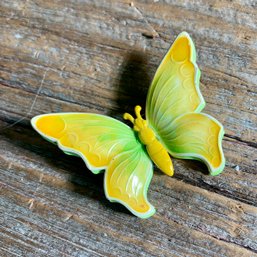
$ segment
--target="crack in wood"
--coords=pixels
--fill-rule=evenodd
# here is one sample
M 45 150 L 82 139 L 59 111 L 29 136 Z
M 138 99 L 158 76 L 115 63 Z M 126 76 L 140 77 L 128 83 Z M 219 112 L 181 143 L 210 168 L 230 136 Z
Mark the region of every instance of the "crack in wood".
M 257 143 L 255 142 L 248 141 L 244 140 L 237 136 L 226 134 L 225 133 L 225 137 L 232 139 L 233 139 L 239 142 L 247 145 L 254 148 L 257 148 Z

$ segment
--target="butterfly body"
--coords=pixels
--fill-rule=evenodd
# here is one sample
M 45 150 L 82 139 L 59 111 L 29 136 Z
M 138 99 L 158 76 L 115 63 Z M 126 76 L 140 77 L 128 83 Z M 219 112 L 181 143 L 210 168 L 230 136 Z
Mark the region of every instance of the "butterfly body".
M 65 153 L 81 157 L 89 169 L 95 174 L 105 171 L 104 176 L 104 188 L 106 197 L 111 201 L 121 203 L 135 215 L 141 218 L 147 218 L 155 214 L 155 209 L 149 202 L 147 198 L 147 191 L 153 175 L 152 160 L 157 167 L 169 176 L 173 176 L 173 165 L 169 154 L 173 157 L 183 159 L 192 159 L 204 162 L 209 170 L 210 175 L 218 175 L 224 169 L 225 160 L 222 148 L 222 140 L 224 133 L 223 125 L 210 115 L 201 112 L 205 106 L 205 102 L 199 88 L 200 82 L 200 71 L 196 63 L 196 53 L 193 41 L 186 32 L 182 32 L 177 38 L 168 51 L 156 72 L 148 92 L 145 109 L 145 120 L 140 116 L 141 106 L 135 106 L 136 118 L 125 112 L 124 119 L 132 121 L 133 129 L 124 123 L 107 116 L 90 113 L 54 113 L 39 115 L 32 118 L 31 123 L 34 129 L 47 140 L 56 144 Z
M 130 120 L 134 126 L 133 127 L 134 131 L 136 131 L 141 142 L 143 144 L 146 146 L 146 149 L 151 159 L 156 165 L 156 166 L 166 174 L 170 176 L 172 176 L 174 172 L 173 166 L 172 162 L 168 153 L 164 147 L 159 141 L 156 136 L 154 132 L 149 126 L 147 120 L 145 120 L 141 117 L 140 110 L 141 112 L 141 108 L 140 106 L 136 106 L 135 108 L 136 118 L 135 120 L 130 114 L 126 113 L 124 115 L 124 119 Z

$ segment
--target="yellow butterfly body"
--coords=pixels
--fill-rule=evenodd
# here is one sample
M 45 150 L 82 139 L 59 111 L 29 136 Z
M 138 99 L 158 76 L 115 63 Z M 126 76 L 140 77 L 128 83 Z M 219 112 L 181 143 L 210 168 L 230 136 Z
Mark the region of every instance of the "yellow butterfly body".
M 140 113 L 141 109 L 141 107 L 136 105 L 135 109 L 136 117 L 138 118 L 134 119 L 130 114 L 126 113 L 123 115 L 124 119 L 129 120 L 132 122 L 134 131 L 138 132 L 138 136 L 142 144 L 144 144 L 149 155 L 152 160 L 160 170 L 161 170 L 166 174 L 170 176 L 172 176 L 174 172 L 173 166 L 172 162 L 168 153 L 164 147 L 158 140 L 154 132 L 148 125 L 147 121 L 142 118 Z

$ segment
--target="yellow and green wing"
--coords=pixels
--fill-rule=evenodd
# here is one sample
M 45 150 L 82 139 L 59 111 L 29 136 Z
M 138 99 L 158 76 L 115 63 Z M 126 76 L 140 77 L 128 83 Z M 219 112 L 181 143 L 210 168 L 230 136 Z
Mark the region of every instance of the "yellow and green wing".
M 147 218 L 154 214 L 155 210 L 153 206 L 147 201 L 147 192 L 153 173 L 152 163 L 140 142 L 137 139 L 133 130 L 122 122 L 106 116 L 96 114 L 84 113 L 59 113 L 55 114 L 45 114 L 34 117 L 31 121 L 33 128 L 47 140 L 58 144 L 59 148 L 68 154 L 76 155 L 82 158 L 89 169 L 96 174 L 106 169 L 105 178 L 105 193 L 107 198 L 111 201 L 119 202 L 125 206 L 135 215 L 142 218 Z
M 158 138 L 167 149 L 171 155 L 178 158 L 195 159 L 203 161 L 208 167 L 210 174 L 215 175 L 219 173 L 223 170 L 225 164 L 225 160 L 222 149 L 222 139 L 224 132 L 222 125 L 211 116 L 204 114 L 199 114 L 205 106 L 205 102 L 199 88 L 200 78 L 200 71 L 196 63 L 196 53 L 193 41 L 186 32 L 182 32 L 177 38 L 165 56 L 156 73 L 147 96 L 146 111 L 146 116 L 150 126 L 155 132 Z
M 128 208 L 133 214 L 142 218 L 147 218 L 155 213 L 154 207 L 149 204 L 147 200 L 147 189 L 152 177 L 153 171 L 152 163 L 149 159 L 148 155 L 142 150 L 141 146 L 137 149 L 132 149 L 129 151 L 124 152 L 117 155 L 107 168 L 105 175 L 105 191 L 107 196 L 109 200 L 119 202 Z
M 160 131 L 166 127 L 170 122 L 180 115 L 189 112 L 199 112 L 205 107 L 205 102 L 199 88 L 200 75 L 200 71 L 196 63 L 196 51 L 192 40 L 186 32 L 182 32 L 177 38 L 165 56 L 156 72 L 147 96 L 146 111 L 147 120 L 155 130 Z
M 176 158 L 189 159 L 194 159 L 202 161 L 206 164 L 208 168 L 211 175 L 216 175 L 220 173 L 224 169 L 225 161 L 222 149 L 222 139 L 224 132 L 222 125 L 215 119 L 209 115 L 202 113 L 186 113 L 188 114 L 181 115 L 173 121 L 171 126 L 172 128 L 171 130 L 168 128 L 162 131 L 162 140 L 170 154 Z

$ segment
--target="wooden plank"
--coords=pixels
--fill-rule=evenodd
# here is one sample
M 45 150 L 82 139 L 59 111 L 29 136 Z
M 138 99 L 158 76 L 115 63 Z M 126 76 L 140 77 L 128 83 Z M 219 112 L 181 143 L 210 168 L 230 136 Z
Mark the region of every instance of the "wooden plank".
M 142 70 L 142 74 L 132 77 L 130 84 L 135 80 L 142 80 L 147 67 L 141 67 L 142 63 L 139 56 L 139 60 L 132 60 L 123 67 L 115 71 L 115 75 L 112 82 L 113 86 L 105 87 L 103 81 L 106 77 L 92 78 L 85 74 L 76 74 L 66 71 L 65 75 L 59 70 L 45 68 L 26 63 L 20 64 L 20 61 L 10 60 L 5 61 L 3 65 L 5 66 L 2 75 L 5 85 L 13 87 L 23 87 L 25 91 L 37 93 L 43 79 L 43 87 L 40 91 L 41 94 L 58 99 L 83 105 L 89 101 L 87 96 L 96 97 L 100 100 L 92 102 L 96 105 L 100 103 L 101 109 L 112 109 L 117 110 L 120 104 L 119 111 L 125 111 L 124 108 L 130 101 L 132 106 L 138 102 L 144 103 L 144 97 L 143 93 L 146 93 L 150 83 L 149 76 L 145 84 L 142 85 L 140 97 L 135 98 L 134 95 L 138 92 L 138 87 L 133 88 L 123 88 L 118 84 L 125 84 L 118 75 L 124 73 L 127 75 L 132 71 Z M 218 118 L 225 124 L 227 133 L 235 137 L 240 137 L 242 140 L 256 142 L 256 95 L 253 91 L 246 89 L 242 89 L 241 81 L 236 81 L 232 76 L 228 84 L 227 77 L 225 74 L 225 80 L 220 84 L 220 74 L 214 71 L 208 73 L 209 77 L 206 85 L 202 85 L 202 91 L 207 103 L 205 111 L 214 115 Z M 11 79 L 10 74 L 19 72 L 19 84 L 15 83 L 15 78 Z M 121 53 L 117 52 L 119 66 L 122 66 Z M 118 64 L 113 64 L 108 67 L 109 70 L 113 69 Z M 210 87 L 215 98 L 208 94 Z M 30 70 L 34 70 L 34 72 L 28 72 L 28 65 Z M 30 106 L 25 101 L 24 106 Z M 139 87 L 140 82 L 135 82 Z M 208 72 L 202 71 L 205 75 Z M 127 58 L 124 54 L 122 58 Z M 85 59 L 90 58 L 85 55 Z M 248 98 L 248 102 L 243 100 Z M 234 86 L 226 86 L 232 84 Z M 130 69 L 133 65 L 133 70 Z M 216 84 L 209 84 L 210 82 Z M 221 114 L 221 107 L 223 110 Z

